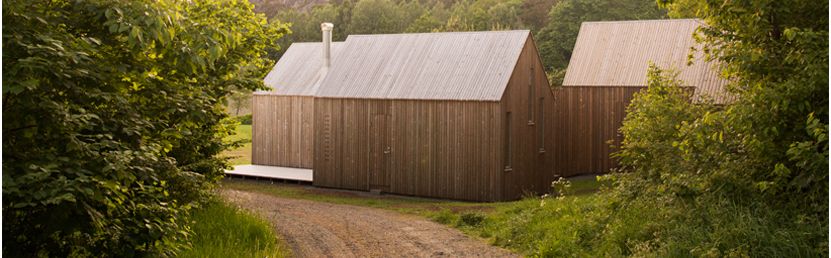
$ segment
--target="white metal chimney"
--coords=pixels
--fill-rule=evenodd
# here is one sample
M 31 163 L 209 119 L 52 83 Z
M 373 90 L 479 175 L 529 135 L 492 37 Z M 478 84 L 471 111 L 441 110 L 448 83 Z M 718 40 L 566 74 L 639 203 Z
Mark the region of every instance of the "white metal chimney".
M 331 23 L 323 23 L 319 26 L 321 26 L 322 34 L 323 48 L 324 68 L 327 69 L 331 66 L 331 52 L 332 32 L 334 25 Z

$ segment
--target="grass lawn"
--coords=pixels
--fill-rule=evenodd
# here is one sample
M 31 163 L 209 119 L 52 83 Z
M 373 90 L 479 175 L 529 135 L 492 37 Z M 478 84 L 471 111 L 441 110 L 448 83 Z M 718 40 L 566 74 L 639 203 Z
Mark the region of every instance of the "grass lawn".
M 504 247 L 526 255 L 534 255 L 545 236 L 554 234 L 558 237 L 574 233 L 563 229 L 568 228 L 576 220 L 581 218 L 580 214 L 598 205 L 603 200 L 594 193 L 601 186 L 594 177 L 582 177 L 571 180 L 571 188 L 568 192 L 573 194 L 563 197 L 548 197 L 544 198 L 533 196 L 518 201 L 487 203 L 479 203 L 387 195 L 376 195 L 364 192 L 324 189 L 307 186 L 284 184 L 271 184 L 267 181 L 257 181 L 233 179 L 227 179 L 222 182 L 222 187 L 232 189 L 263 193 L 279 197 L 301 199 L 339 204 L 344 204 L 386 209 L 421 216 L 458 229 L 472 237 L 483 239 L 491 244 Z
M 233 157 L 234 158 L 230 161 L 231 165 L 251 164 L 252 148 L 251 144 L 252 134 L 252 130 L 251 125 L 239 125 L 236 129 L 236 135 L 230 136 L 225 140 L 231 141 L 242 140 L 248 141 L 244 145 L 239 148 L 232 150 L 226 151 L 224 155 Z
M 290 251 L 277 236 L 270 223 L 246 211 L 224 202 L 217 200 L 210 203 L 204 207 L 194 211 L 193 217 L 194 223 L 193 230 L 192 248 L 181 253 L 179 257 L 197 257 L 201 258 L 210 257 L 285 257 L 290 256 Z

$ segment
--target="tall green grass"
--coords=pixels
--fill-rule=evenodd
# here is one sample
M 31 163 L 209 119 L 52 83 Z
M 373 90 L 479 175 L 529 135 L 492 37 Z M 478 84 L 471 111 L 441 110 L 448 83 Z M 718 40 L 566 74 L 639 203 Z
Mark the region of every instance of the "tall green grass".
M 763 257 L 827 257 L 827 245 L 816 245 L 821 234 L 807 233 L 826 229 L 811 229 L 798 218 L 770 210 L 724 204 L 690 207 L 673 206 L 667 203 L 637 201 L 628 203 L 616 201 L 613 193 L 603 191 L 597 194 L 559 197 L 530 197 L 519 201 L 501 204 L 480 219 L 478 213 L 456 212 L 444 209 L 428 215 L 434 221 L 458 228 L 469 235 L 485 239 L 494 245 L 507 248 L 529 257 Z
M 193 213 L 194 226 L 193 224 L 192 248 L 181 253 L 180 257 L 257 257 L 261 258 L 270 257 L 286 257 L 291 253 L 277 236 L 270 223 L 246 211 L 216 199 Z

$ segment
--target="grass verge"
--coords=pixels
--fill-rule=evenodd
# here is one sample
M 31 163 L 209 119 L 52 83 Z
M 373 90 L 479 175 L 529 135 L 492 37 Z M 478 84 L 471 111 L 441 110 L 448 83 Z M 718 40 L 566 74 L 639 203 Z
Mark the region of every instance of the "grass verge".
M 240 147 L 236 149 L 226 151 L 223 155 L 233 157 L 230 161 L 230 165 L 238 165 L 249 164 L 251 163 L 252 149 L 251 141 L 252 137 L 252 130 L 251 125 L 238 125 L 236 129 L 236 134 L 226 138 L 227 141 L 233 141 L 244 140 L 247 142 Z
M 179 257 L 197 257 L 201 258 L 212 257 L 289 257 L 290 251 L 277 236 L 271 224 L 249 212 L 231 205 L 223 201 L 216 200 L 193 212 L 193 218 L 195 222 L 193 226 L 192 248 L 181 253 Z

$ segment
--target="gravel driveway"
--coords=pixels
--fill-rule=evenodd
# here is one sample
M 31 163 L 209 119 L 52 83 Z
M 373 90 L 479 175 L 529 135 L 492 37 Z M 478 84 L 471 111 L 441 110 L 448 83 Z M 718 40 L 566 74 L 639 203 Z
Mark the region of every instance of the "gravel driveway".
M 247 209 L 255 211 L 274 223 L 275 227 L 293 250 L 294 255 L 298 257 L 434 257 L 438 256 L 459 257 L 514 257 L 517 256 L 501 248 L 490 246 L 478 240 L 469 238 L 458 231 L 417 216 L 401 214 L 396 212 L 372 208 L 275 197 L 264 194 L 225 189 L 222 194 L 225 198 Z

